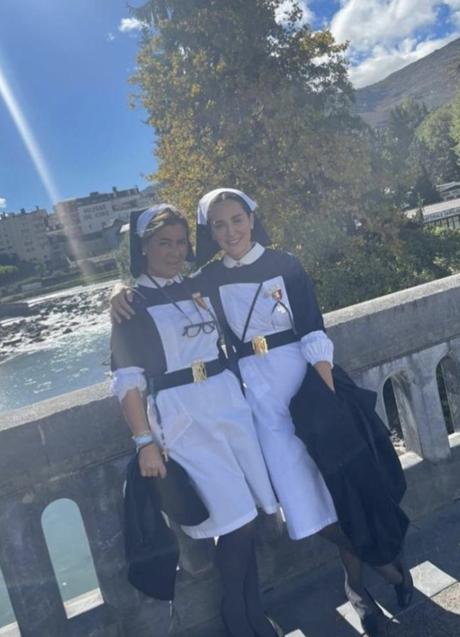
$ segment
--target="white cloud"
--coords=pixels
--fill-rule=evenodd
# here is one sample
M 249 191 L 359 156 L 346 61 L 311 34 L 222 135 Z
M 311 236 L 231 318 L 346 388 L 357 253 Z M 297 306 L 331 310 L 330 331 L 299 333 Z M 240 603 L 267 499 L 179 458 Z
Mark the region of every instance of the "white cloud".
M 449 3 L 448 3 L 451 9 L 451 17 L 450 17 L 452 24 L 456 26 L 458 28 L 460 28 L 460 0 L 450 0 Z
M 113 33 L 110 32 L 106 34 L 106 41 L 111 42 L 115 40 L 115 35 L 114 37 Z
M 138 19 L 134 17 L 128 18 L 123 18 L 120 23 L 118 28 L 120 32 L 125 33 L 129 33 L 129 32 L 142 30 L 146 25 L 145 23 Z
M 460 0 L 341 0 L 341 5 L 331 21 L 330 28 L 337 42 L 349 41 L 348 57 L 351 63 L 350 76 L 354 85 L 358 88 L 377 81 L 440 48 L 460 35 Z M 449 15 L 446 21 L 451 26 L 445 28 L 446 36 L 440 37 L 437 30 L 440 8 L 449 9 Z
M 2 209 L 6 208 L 7 204 L 7 202 L 6 198 L 2 197 L 0 197 L 0 209 Z
M 283 24 L 287 22 L 290 14 L 293 8 L 293 4 L 298 4 L 302 12 L 302 16 L 300 21 L 300 25 L 310 24 L 314 18 L 313 14 L 309 8 L 306 0 L 284 0 L 275 11 L 275 19 L 279 24 Z
M 437 6 L 441 3 L 431 0 L 344 0 L 341 9 L 335 14 L 331 23 L 331 31 L 338 42 L 343 42 L 349 40 L 352 48 L 361 51 L 370 49 L 374 45 L 396 42 L 410 36 L 418 29 L 435 23 L 437 18 Z
M 386 47 L 382 45 L 377 45 L 373 47 L 364 61 L 350 68 L 350 77 L 354 87 L 359 88 L 380 81 L 392 73 L 426 56 L 447 44 L 459 35 L 455 34 L 447 37 L 418 42 L 414 39 L 408 37 L 393 47 Z

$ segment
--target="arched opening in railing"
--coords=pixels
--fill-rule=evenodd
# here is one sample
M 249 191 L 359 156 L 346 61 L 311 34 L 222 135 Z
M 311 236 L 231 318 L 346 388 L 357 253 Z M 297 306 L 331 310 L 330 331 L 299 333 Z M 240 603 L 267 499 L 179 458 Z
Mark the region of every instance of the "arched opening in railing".
M 1 569 L 0 572 L 0 637 L 21 637 L 21 635 L 11 603 L 7 587 Z
M 449 356 L 445 356 L 439 363 L 436 369 L 436 377 L 446 428 L 449 435 L 456 431 L 460 430 L 460 371 L 459 364 Z
M 384 384 L 383 389 L 383 398 L 387 419 L 388 426 L 390 430 L 393 443 L 397 449 L 402 452 L 405 451 L 405 443 L 401 421 L 395 396 L 392 378 L 388 378 Z
M 42 513 L 42 527 L 66 614 L 68 618 L 81 614 L 103 603 L 101 592 L 83 521 L 77 504 L 69 499 L 63 498 L 50 503 Z

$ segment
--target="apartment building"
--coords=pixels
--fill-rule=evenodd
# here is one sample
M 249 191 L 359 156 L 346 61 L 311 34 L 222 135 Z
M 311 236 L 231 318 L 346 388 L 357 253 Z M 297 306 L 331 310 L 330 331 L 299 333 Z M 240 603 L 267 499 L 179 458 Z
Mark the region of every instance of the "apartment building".
M 79 228 L 78 198 L 71 198 L 69 199 L 63 200 L 53 205 L 53 210 L 52 217 L 56 220 L 54 224 L 56 230 L 58 227 L 71 229 L 72 228 Z
M 106 193 L 92 192 L 88 196 L 65 200 L 54 205 L 54 211 L 61 227 L 66 230 L 73 229 L 79 229 L 82 235 L 90 235 L 109 227 L 117 220 L 124 221 L 128 220 L 131 211 L 147 207 L 155 201 L 155 189 L 151 186 L 142 191 L 137 187 L 121 190 L 113 187 L 111 192 Z
M 48 263 L 51 258 L 50 246 L 47 237 L 47 211 L 38 207 L 34 211 L 27 212 L 23 209 L 18 213 L 4 213 L 0 214 L 0 254 L 7 255 L 15 255 L 19 260 L 44 263 Z
M 37 206 L 35 210 L 27 212 L 23 209 L 18 213 L 0 213 L 0 255 L 11 255 L 22 261 L 41 263 L 47 266 L 56 267 L 71 260 L 98 255 L 115 248 L 117 244 L 119 229 L 123 222 L 128 220 L 131 211 L 149 207 L 155 202 L 156 187 L 150 186 L 141 192 L 137 186 L 120 191 L 115 187 L 108 193 L 94 192 L 87 196 L 59 201 L 53 207 L 54 213 L 48 215 L 46 210 Z

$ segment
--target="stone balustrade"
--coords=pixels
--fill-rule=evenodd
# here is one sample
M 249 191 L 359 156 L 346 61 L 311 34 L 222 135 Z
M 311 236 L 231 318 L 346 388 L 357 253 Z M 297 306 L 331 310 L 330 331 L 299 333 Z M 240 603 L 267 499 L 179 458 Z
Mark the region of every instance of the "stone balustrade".
M 27 637 L 147 637 L 167 635 L 170 622 L 169 603 L 153 601 L 137 593 L 126 581 L 122 527 L 122 488 L 126 464 L 133 447 L 116 400 L 109 396 L 106 383 L 0 415 L 0 564 L 19 628 L 11 626 L 0 634 Z M 404 505 L 413 518 L 421 517 L 460 495 L 460 369 L 460 276 L 455 276 L 327 314 L 326 323 L 336 346 L 336 359 L 360 384 L 378 391 L 378 409 L 384 418 L 383 384 L 391 378 L 407 451 L 401 458 L 410 485 Z M 64 497 L 76 502 L 81 513 L 100 586 L 102 603 L 81 603 L 79 612 L 66 613 L 41 525 L 42 512 L 51 502 Z M 171 633 L 176 635 L 218 614 L 219 585 L 213 563 L 213 541 L 192 541 L 177 529 L 181 547 L 181 564 Z M 259 555 L 264 586 L 271 588 L 335 557 L 334 550 L 317 537 L 295 543 L 288 540 L 280 516 L 259 519 Z M 435 371 L 441 363 L 454 433 L 447 432 Z

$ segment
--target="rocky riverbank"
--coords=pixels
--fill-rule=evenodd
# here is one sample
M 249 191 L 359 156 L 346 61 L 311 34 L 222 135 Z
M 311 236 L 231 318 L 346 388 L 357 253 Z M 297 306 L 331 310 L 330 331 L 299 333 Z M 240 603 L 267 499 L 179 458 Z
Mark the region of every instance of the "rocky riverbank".
M 58 338 L 99 322 L 103 320 L 109 320 L 108 313 L 110 286 L 104 288 L 84 290 L 74 294 L 65 295 L 36 301 L 31 308 L 32 315 L 20 318 L 11 318 L 0 322 L 0 362 L 12 357 L 44 346 Z

